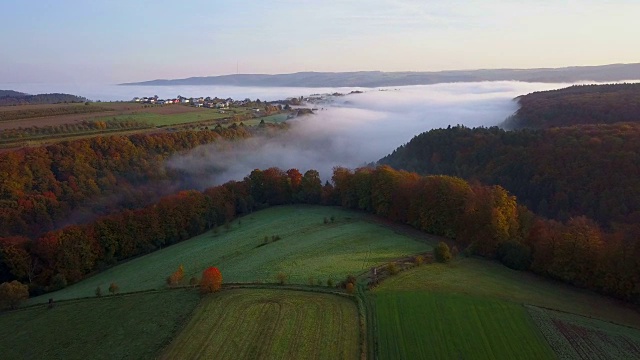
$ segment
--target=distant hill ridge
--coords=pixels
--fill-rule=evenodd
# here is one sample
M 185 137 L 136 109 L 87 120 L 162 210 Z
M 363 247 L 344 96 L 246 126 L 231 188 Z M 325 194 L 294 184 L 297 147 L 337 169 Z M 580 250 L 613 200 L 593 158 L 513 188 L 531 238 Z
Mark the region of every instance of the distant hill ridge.
M 31 104 L 44 104 L 67 103 L 74 103 L 87 102 L 86 98 L 73 95 L 60 93 L 42 94 L 32 95 L 11 90 L 0 90 L 0 106 L 26 105 Z
M 604 82 L 640 79 L 640 63 L 632 64 L 616 64 L 597 66 L 582 66 L 558 68 L 457 70 L 432 72 L 392 72 L 370 71 L 348 72 L 302 72 L 286 74 L 238 74 L 189 78 L 169 80 L 164 79 L 132 83 L 125 83 L 121 85 L 173 86 L 178 85 L 220 85 L 243 86 L 284 87 L 368 87 L 418 85 L 424 85 L 440 83 L 490 81 L 557 82 L 567 82 L 590 81 Z

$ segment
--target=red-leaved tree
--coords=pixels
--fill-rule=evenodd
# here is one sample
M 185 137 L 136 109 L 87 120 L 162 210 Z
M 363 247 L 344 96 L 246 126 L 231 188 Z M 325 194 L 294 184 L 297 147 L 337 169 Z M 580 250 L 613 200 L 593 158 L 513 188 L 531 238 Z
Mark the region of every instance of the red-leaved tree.
M 203 271 L 202 278 L 200 284 L 200 288 L 202 293 L 209 293 L 218 291 L 221 287 L 222 283 L 222 276 L 220 271 L 215 267 L 209 267 Z

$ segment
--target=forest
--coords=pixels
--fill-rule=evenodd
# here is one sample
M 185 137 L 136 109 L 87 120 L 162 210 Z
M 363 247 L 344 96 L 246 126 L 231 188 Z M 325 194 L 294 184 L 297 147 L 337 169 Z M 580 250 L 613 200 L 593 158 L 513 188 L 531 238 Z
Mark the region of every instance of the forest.
M 6 106 L 44 104 L 71 103 L 80 103 L 89 101 L 86 98 L 73 95 L 60 93 L 42 94 L 32 95 L 9 90 L 0 90 L 0 106 Z
M 451 175 L 486 184 L 496 184 L 502 186 L 517 196 L 520 201 L 539 215 L 563 221 L 575 216 L 584 215 L 595 220 L 606 229 L 632 228 L 639 220 L 640 206 L 640 123 L 620 123 L 609 125 L 589 125 L 539 130 L 527 130 L 507 131 L 497 128 L 474 128 L 456 127 L 432 130 L 419 135 L 379 161 L 395 168 L 426 174 L 440 174 Z
M 596 85 L 575 85 L 564 89 L 536 92 L 526 95 L 520 96 L 515 99 L 520 107 L 518 111 L 506 120 L 503 126 L 510 129 L 527 128 L 545 128 L 587 124 L 611 124 L 621 122 L 635 122 L 640 121 L 640 84 L 636 83 L 624 84 Z
M 190 187 L 189 181 L 177 171 L 165 168 L 164 162 L 170 155 L 191 149 L 199 145 L 225 140 L 243 139 L 259 133 L 265 134 L 279 125 L 271 125 L 263 127 L 252 127 L 232 126 L 226 129 L 219 127 L 212 130 L 148 133 L 125 136 L 101 136 L 57 143 L 41 147 L 25 148 L 0 154 L 0 236 L 35 236 L 73 222 L 78 222 L 123 209 L 133 209 L 144 206 L 166 194 Z

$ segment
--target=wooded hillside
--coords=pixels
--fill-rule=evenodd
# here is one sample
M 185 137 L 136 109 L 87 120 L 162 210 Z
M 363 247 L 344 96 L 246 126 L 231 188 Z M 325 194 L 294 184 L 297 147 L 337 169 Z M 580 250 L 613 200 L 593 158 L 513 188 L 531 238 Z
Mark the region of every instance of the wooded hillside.
M 583 124 L 611 124 L 621 122 L 640 122 L 640 84 L 611 84 L 609 85 L 577 85 L 562 89 L 549 91 L 536 92 L 516 98 L 520 106 L 519 110 L 511 117 L 505 121 L 504 126 L 511 129 L 526 128 L 543 128 L 569 126 Z
M 45 104 L 68 103 L 79 103 L 88 101 L 86 98 L 73 95 L 60 93 L 42 94 L 32 95 L 9 90 L 0 90 L 0 106 L 24 105 L 31 104 Z
M 564 221 L 573 216 L 586 215 L 608 228 L 614 228 L 618 223 L 632 224 L 637 223 L 640 217 L 640 124 L 597 125 L 539 130 L 506 131 L 498 128 L 480 128 L 472 129 L 461 127 L 431 130 L 415 137 L 407 144 L 398 148 L 390 155 L 380 160 L 383 164 L 423 174 L 438 174 L 453 175 L 487 184 L 498 184 L 510 191 L 524 204 L 540 215 Z

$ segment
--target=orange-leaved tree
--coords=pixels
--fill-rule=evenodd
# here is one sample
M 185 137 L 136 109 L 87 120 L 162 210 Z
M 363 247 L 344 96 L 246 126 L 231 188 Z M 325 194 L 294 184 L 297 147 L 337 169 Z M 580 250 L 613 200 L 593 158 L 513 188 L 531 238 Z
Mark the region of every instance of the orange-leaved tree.
M 183 265 L 180 265 L 178 269 L 166 279 L 169 286 L 176 286 L 181 282 L 184 277 L 184 270 Z
M 218 291 L 221 287 L 222 283 L 222 276 L 220 271 L 215 267 L 209 267 L 203 271 L 201 280 L 200 285 L 201 292 L 205 293 L 209 293 Z

